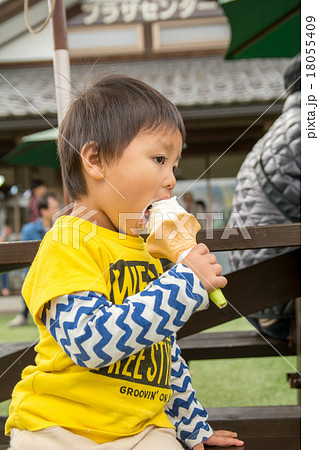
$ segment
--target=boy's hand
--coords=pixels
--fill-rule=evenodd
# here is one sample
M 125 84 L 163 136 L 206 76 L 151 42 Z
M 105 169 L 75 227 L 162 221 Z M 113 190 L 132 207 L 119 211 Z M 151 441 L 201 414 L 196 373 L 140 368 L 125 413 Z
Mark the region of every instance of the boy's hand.
M 243 446 L 244 442 L 238 439 L 237 438 L 237 433 L 225 430 L 218 430 L 213 432 L 215 433 L 208 439 L 202 443 L 198 444 L 193 447 L 193 450 L 204 450 L 204 444 L 210 446 L 219 446 L 223 447 L 234 446 Z
M 208 248 L 205 244 L 201 243 L 192 248 L 188 255 L 181 261 L 184 265 L 188 266 L 198 277 L 204 286 L 204 287 L 209 294 L 213 289 L 225 287 L 227 283 L 227 279 L 221 275 L 222 271 L 222 266 L 216 263 L 216 258 L 212 253 L 211 255 Z

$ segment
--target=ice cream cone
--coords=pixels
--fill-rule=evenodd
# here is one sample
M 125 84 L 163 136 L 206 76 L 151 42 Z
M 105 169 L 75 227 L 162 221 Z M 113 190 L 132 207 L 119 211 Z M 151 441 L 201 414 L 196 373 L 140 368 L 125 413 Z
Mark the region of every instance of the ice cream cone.
M 193 215 L 188 213 L 179 205 L 175 197 L 171 199 L 155 203 L 156 207 L 151 209 L 151 219 L 148 224 L 148 230 L 149 234 L 146 243 L 149 253 L 156 258 L 166 258 L 175 263 L 181 262 L 187 255 L 192 248 L 197 245 L 196 236 L 201 227 L 197 220 Z M 209 293 L 209 298 L 220 308 L 227 306 L 227 302 L 221 290 L 218 287 Z M 165 203 L 164 212 L 159 211 L 160 205 Z
M 196 236 L 201 227 L 195 217 L 191 214 L 187 214 L 187 220 L 185 215 L 178 214 L 171 220 L 164 220 L 162 224 L 152 233 L 149 236 L 146 241 L 148 250 L 151 255 L 157 258 L 164 257 L 175 263 L 176 263 L 181 253 L 182 253 L 186 250 L 193 248 L 196 244 Z

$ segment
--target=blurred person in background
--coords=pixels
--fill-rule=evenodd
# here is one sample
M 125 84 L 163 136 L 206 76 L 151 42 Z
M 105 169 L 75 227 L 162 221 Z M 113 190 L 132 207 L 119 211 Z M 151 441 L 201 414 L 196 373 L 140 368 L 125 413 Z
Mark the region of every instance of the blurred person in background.
M 288 95 L 283 106 L 282 113 L 263 137 L 259 140 L 248 154 L 237 175 L 231 217 L 235 214 L 239 215 L 245 226 L 261 226 L 269 224 L 300 222 L 301 218 L 301 165 L 301 66 L 299 53 L 291 62 L 284 75 L 285 87 Z M 248 320 L 261 334 L 285 340 L 290 336 L 295 315 L 295 298 L 287 303 L 278 305 L 248 316 Z M 232 270 L 241 269 L 274 257 L 292 249 L 290 248 L 264 248 L 256 250 L 238 250 L 230 252 L 229 262 Z
M 12 229 L 8 222 L 6 222 L 0 231 L 0 242 L 6 242 L 10 240 L 10 237 L 12 233 Z M 9 284 L 8 273 L 1 273 L 1 295 L 4 296 L 8 296 L 10 293 L 9 288 Z
M 42 240 L 47 231 L 53 226 L 52 219 L 53 215 L 57 213 L 60 207 L 59 201 L 57 199 L 53 194 L 47 194 L 38 200 L 38 204 L 39 218 L 34 222 L 30 222 L 23 226 L 21 233 L 21 240 L 24 241 L 38 240 Z M 24 310 L 19 314 L 7 324 L 10 327 L 22 326 L 28 324 L 28 319 L 29 311 L 23 299 L 24 305 Z M 26 270 L 25 277 L 28 271 Z
M 28 222 L 35 222 L 40 216 L 38 207 L 38 203 L 41 198 L 47 193 L 47 188 L 43 181 L 36 179 L 35 179 L 31 181 L 31 190 L 32 194 L 30 200 L 28 208 L 27 216 L 28 218 Z
M 186 211 L 195 216 L 200 224 L 202 229 L 208 228 L 207 224 L 205 219 L 198 217 L 197 218 L 197 213 L 204 213 L 206 210 L 205 204 L 202 200 L 195 201 L 192 193 L 191 192 L 187 192 L 185 193 L 184 193 L 182 198 L 185 206 Z
M 188 192 L 184 193 L 182 198 L 185 206 L 186 211 L 194 215 L 198 212 L 197 210 L 198 208 L 194 200 L 193 194 L 191 192 Z

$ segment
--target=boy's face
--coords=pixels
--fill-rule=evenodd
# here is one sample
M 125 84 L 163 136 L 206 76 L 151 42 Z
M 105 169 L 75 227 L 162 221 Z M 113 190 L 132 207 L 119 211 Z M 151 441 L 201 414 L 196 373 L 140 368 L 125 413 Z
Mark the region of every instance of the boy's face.
M 107 181 L 103 180 L 104 185 L 99 190 L 99 202 L 100 210 L 104 219 L 104 225 L 99 218 L 98 223 L 107 228 L 131 235 L 141 234 L 143 226 L 143 220 L 139 220 L 148 206 L 156 201 L 171 198 L 176 182 L 174 174 L 180 160 L 183 144 L 181 134 L 178 130 L 160 128 L 152 132 L 140 132 L 128 146 L 119 160 L 104 167 L 104 176 Z

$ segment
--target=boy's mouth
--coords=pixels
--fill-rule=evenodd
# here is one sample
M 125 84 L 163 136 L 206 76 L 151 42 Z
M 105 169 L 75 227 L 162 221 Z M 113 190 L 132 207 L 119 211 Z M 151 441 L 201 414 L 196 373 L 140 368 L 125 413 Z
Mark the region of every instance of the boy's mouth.
M 169 196 L 167 196 L 160 198 L 156 198 L 151 201 L 143 210 L 141 215 L 138 221 L 138 228 L 143 229 L 145 229 L 149 220 L 150 216 L 150 212 L 152 208 L 153 203 L 158 202 L 158 201 L 170 198 Z
M 150 211 L 152 208 L 152 204 L 149 204 L 142 212 L 142 213 L 138 221 L 138 228 L 143 229 L 145 229 L 147 225 L 150 215 Z
M 150 215 L 150 211 L 152 208 L 152 204 L 151 204 L 148 206 L 147 207 L 144 213 L 144 217 L 146 220 L 146 222 L 148 222 Z

